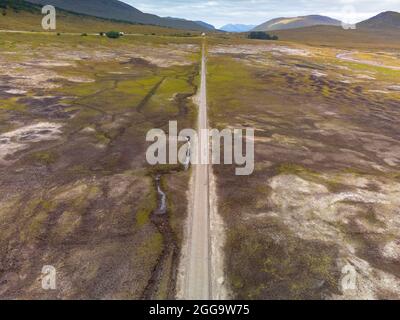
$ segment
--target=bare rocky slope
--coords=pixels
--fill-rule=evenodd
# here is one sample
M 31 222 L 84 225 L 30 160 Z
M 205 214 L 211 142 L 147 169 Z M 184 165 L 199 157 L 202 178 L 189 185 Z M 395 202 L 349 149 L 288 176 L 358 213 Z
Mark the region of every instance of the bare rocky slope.
M 287 18 L 289 17 L 283 17 L 270 20 L 258 26 L 253 29 L 255 31 L 266 31 L 283 30 L 300 28 L 305 27 L 309 27 L 319 25 L 323 25 L 338 26 L 342 23 L 340 21 L 325 16 L 315 15 L 310 15 L 308 16 L 293 17 Z
M 357 25 L 357 27 L 363 28 L 384 29 L 400 29 L 400 13 L 392 11 L 388 11 L 386 12 L 380 13 L 380 14 L 362 22 Z

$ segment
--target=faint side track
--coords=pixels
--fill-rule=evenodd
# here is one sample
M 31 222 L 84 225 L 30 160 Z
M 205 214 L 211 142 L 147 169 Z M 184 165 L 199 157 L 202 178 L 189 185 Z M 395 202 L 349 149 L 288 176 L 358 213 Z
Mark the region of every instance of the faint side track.
M 166 77 L 163 77 L 148 93 L 138 105 L 137 107 L 137 111 L 139 112 L 143 112 L 144 107 L 145 107 L 154 94 L 156 93 L 158 89 L 162 84 L 165 81 Z

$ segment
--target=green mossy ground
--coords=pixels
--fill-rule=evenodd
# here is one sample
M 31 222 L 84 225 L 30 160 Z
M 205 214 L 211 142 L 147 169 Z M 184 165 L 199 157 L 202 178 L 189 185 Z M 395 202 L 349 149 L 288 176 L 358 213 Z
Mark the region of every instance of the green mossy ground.
M 248 127 L 256 129 L 255 158 L 257 171 L 250 177 L 235 177 L 233 166 L 213 166 L 217 177 L 219 198 L 219 211 L 226 223 L 227 237 L 225 263 L 230 287 L 236 299 L 323 299 L 341 293 L 339 264 L 340 258 L 340 244 L 321 235 L 321 239 L 305 240 L 296 226 L 286 221 L 271 198 L 272 193 L 269 184 L 272 178 L 283 175 L 296 176 L 308 182 L 324 186 L 333 194 L 352 192 L 363 188 L 352 185 L 352 179 L 385 180 L 396 184 L 398 168 L 386 165 L 380 156 L 369 152 L 360 141 L 378 144 L 381 136 L 394 142 L 399 130 L 393 125 L 398 113 L 398 102 L 393 94 L 381 95 L 368 92 L 391 83 L 399 83 L 398 71 L 385 68 L 341 61 L 326 48 L 307 47 L 316 56 L 304 57 L 263 53 L 254 54 L 231 54 L 226 46 L 228 53 L 211 54 L 208 59 L 208 91 L 210 120 L 214 128 L 239 128 Z M 333 229 L 358 249 L 357 254 L 378 268 L 396 274 L 397 270 L 391 262 L 379 260 L 379 247 L 388 241 L 386 234 L 372 237 L 368 231 L 362 230 L 354 222 L 346 225 L 331 225 Z M 359 203 L 346 204 L 359 208 L 360 215 L 352 219 L 361 221 L 371 228 L 383 228 L 390 234 L 388 227 L 382 224 L 382 215 L 378 218 L 381 208 Z M 323 225 L 327 222 L 312 213 L 307 221 L 299 217 L 299 223 Z M 365 79 L 348 83 L 340 82 L 346 77 L 352 79 L 359 75 L 372 73 L 376 81 Z M 212 45 L 218 45 L 220 50 L 225 45 L 232 45 L 231 41 L 214 39 Z M 244 43 L 243 52 L 247 50 L 248 43 L 237 39 L 237 47 Z M 311 74 L 311 70 L 316 70 L 326 75 L 317 77 Z M 292 204 L 283 200 L 282 205 L 289 210 Z M 376 190 L 371 186 L 365 186 L 369 190 Z M 378 165 L 385 169 L 379 170 Z
M 161 298 L 173 297 L 175 288 L 169 284 L 176 268 L 177 258 L 162 258 L 164 251 L 172 244 L 172 250 L 179 250 L 180 243 L 169 243 L 152 219 L 158 204 L 154 178 L 157 174 L 176 176 L 174 185 L 163 184 L 163 188 L 168 194 L 168 213 L 165 226 L 169 224 L 169 216 L 184 220 L 186 213 L 182 208 L 186 194 L 188 173 L 184 173 L 181 166 L 163 168 L 147 166 L 145 160 L 147 130 L 155 128 L 167 128 L 169 120 L 177 121 L 182 128 L 193 126 L 196 112 L 190 97 L 197 90 L 198 53 L 181 49 L 179 59 L 187 59 L 187 65 L 161 67 L 139 61 L 127 62 L 128 58 L 120 60 L 120 56 L 143 46 L 161 53 L 174 45 L 198 44 L 198 39 L 188 38 L 131 36 L 116 41 L 94 36 L 81 37 L 63 34 L 59 37 L 39 34 L 1 34 L 0 51 L 15 51 L 14 55 L 1 55 L 9 64 L 30 63 L 33 69 L 38 61 L 52 61 L 55 54 L 89 55 L 105 54 L 101 61 L 89 59 L 67 60 L 71 66 L 47 66 L 34 69 L 43 73 L 48 70 L 57 74 L 58 79 L 49 79 L 49 83 L 55 83 L 57 87 L 35 86 L 33 82 L 28 95 L 19 97 L 5 97 L 0 99 L 0 117 L 2 121 L 0 134 L 34 122 L 53 122 L 62 124 L 60 139 L 30 144 L 28 148 L 15 155 L 9 167 L 1 167 L 1 177 L 9 182 L 3 196 L 15 189 L 21 198 L 15 206 L 5 205 L 5 198 L 0 199 L 2 211 L 0 222 L 0 263 L 6 263 L 12 272 L 21 272 L 26 269 L 40 271 L 42 265 L 50 262 L 62 270 L 65 282 L 59 284 L 66 289 L 61 297 L 55 292 L 44 293 L 35 287 L 37 274 L 30 271 L 22 284 L 8 286 L 2 297 L 27 298 L 87 298 L 91 299 L 112 298 L 141 299 L 146 294 Z M 149 281 L 160 264 L 166 270 L 158 286 L 148 292 Z M 63 114 L 38 113 L 42 108 L 51 106 L 40 101 L 43 96 L 55 99 L 51 104 L 58 106 Z M 14 255 L 3 248 L 28 251 L 23 259 L 16 262 Z M 183 226 L 174 220 L 172 233 L 182 233 Z M 24 72 L 26 66 L 22 65 L 18 72 Z M 28 96 L 35 99 L 20 101 Z M 118 53 L 111 57 L 106 52 Z

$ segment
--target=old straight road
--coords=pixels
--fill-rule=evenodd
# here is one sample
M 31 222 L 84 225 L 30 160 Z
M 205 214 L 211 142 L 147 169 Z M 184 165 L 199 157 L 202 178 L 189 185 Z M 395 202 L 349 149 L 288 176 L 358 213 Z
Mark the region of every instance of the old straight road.
M 208 161 L 202 161 L 201 164 L 195 164 L 193 168 L 194 180 L 192 188 L 192 205 L 189 222 L 189 230 L 188 239 L 189 243 L 185 279 L 185 299 L 204 300 L 212 299 L 211 286 L 211 269 L 210 264 L 211 260 L 210 239 L 209 202 L 209 168 Z M 208 128 L 207 113 L 207 95 L 206 72 L 206 56 L 204 39 L 202 51 L 201 76 L 201 82 L 198 97 L 199 114 L 198 117 L 198 130 L 199 132 Z M 209 145 L 208 136 L 199 135 L 199 142 L 196 147 L 198 154 L 202 154 L 206 159 L 208 155 Z

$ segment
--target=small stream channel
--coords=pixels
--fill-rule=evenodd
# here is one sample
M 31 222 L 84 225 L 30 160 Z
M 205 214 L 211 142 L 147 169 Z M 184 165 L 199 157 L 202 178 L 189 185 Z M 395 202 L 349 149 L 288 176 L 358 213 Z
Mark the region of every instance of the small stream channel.
M 167 212 L 167 198 L 166 193 L 162 190 L 161 179 L 162 181 L 162 176 L 161 174 L 157 174 L 155 178 L 155 182 L 158 195 L 158 206 L 156 212 L 155 210 L 155 214 L 160 215 L 165 215 Z M 191 143 L 189 137 L 187 140 L 187 145 L 188 147 L 186 153 L 186 157 L 183 165 L 184 167 L 185 172 L 186 171 L 190 168 L 191 150 Z
M 142 298 L 146 300 L 156 299 L 160 282 L 166 272 L 170 272 L 169 280 L 167 285 L 168 299 L 174 299 L 175 295 L 175 286 L 177 275 L 177 265 L 173 266 L 169 270 L 166 264 L 170 258 L 175 264 L 179 259 L 180 252 L 174 234 L 171 230 L 169 223 L 167 196 L 165 192 L 162 188 L 162 181 L 163 175 L 157 174 L 155 177 L 155 185 L 157 192 L 157 196 L 158 200 L 157 207 L 153 212 L 151 219 L 152 221 L 164 238 L 164 245 L 163 250 L 158 262 L 153 271 L 148 284 L 143 294 Z M 190 167 L 191 146 L 189 140 L 184 166 L 184 170 L 187 171 Z
M 158 207 L 156 211 L 155 210 L 155 214 L 160 215 L 165 215 L 167 212 L 167 198 L 166 193 L 162 190 L 161 183 L 161 175 L 157 175 L 155 179 L 158 196 Z

